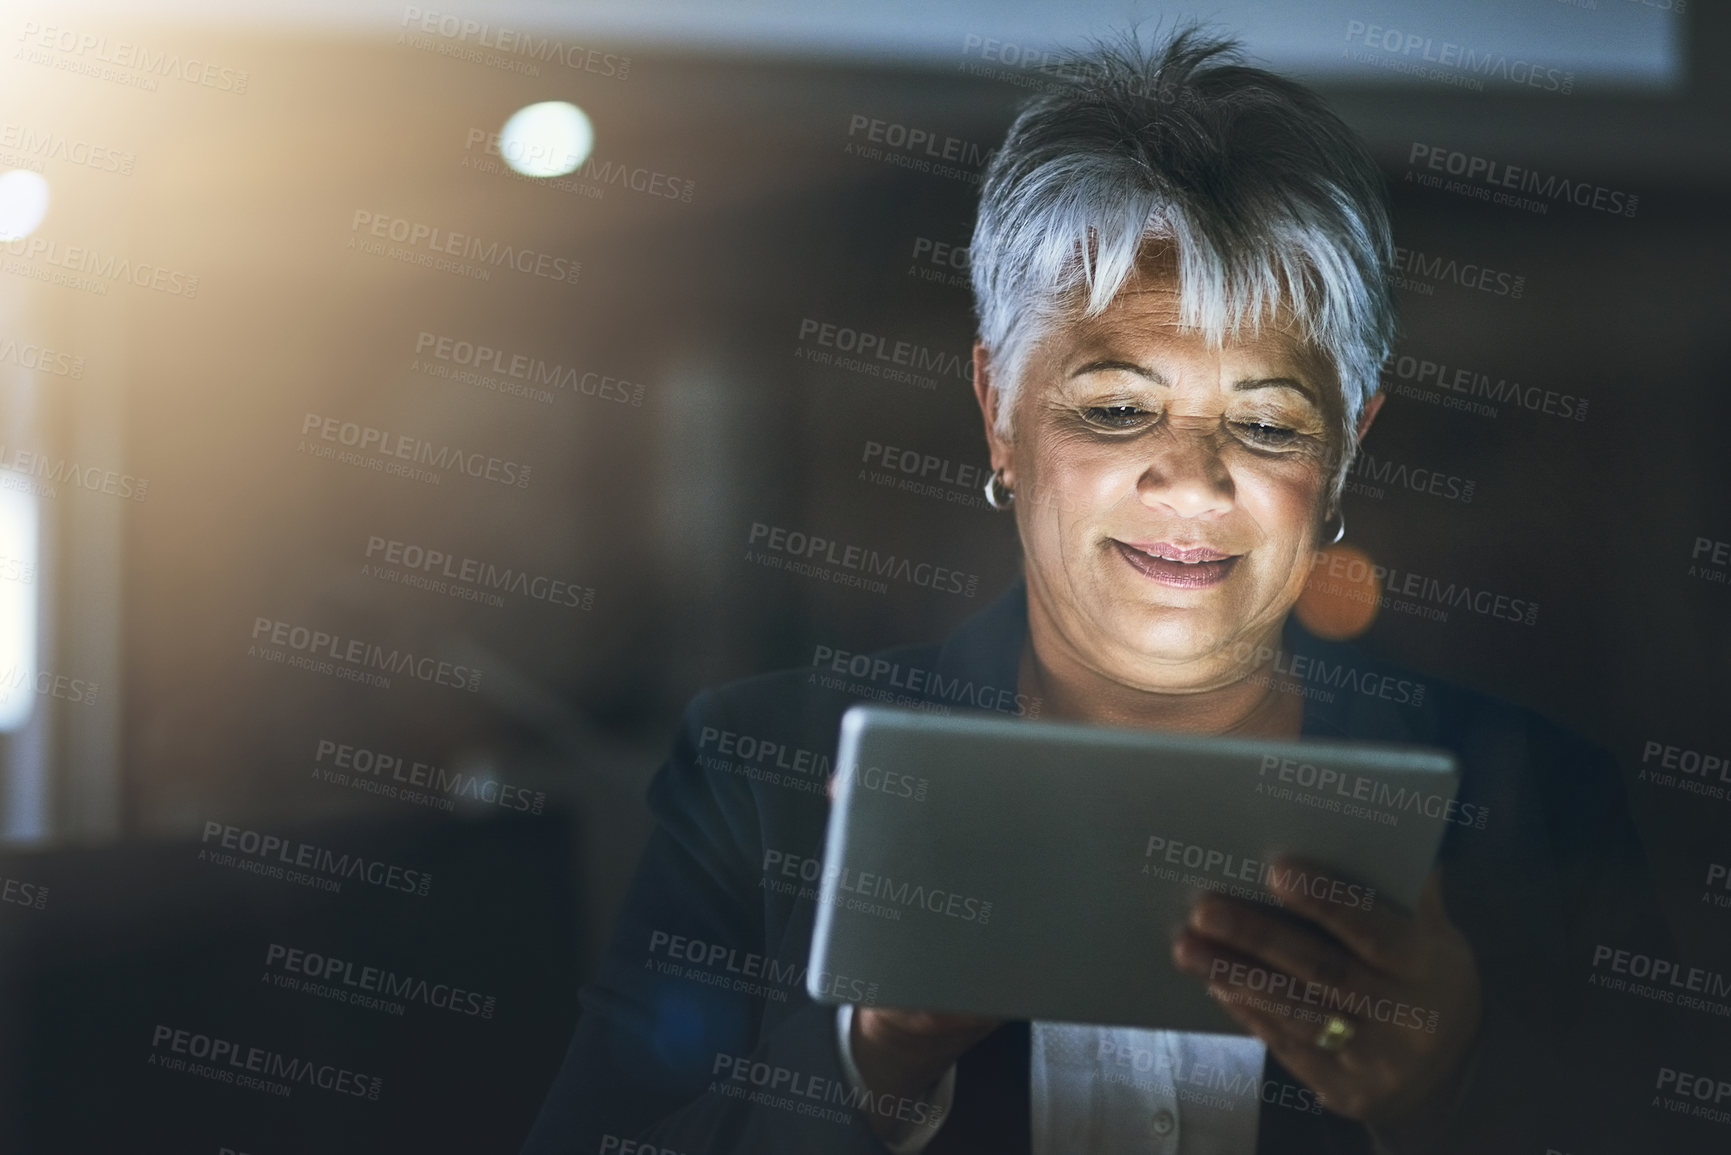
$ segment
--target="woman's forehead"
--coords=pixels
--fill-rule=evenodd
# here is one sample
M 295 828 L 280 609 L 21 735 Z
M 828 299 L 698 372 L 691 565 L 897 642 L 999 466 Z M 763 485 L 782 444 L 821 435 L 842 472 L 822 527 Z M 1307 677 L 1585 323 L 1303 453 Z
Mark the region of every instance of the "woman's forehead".
M 1183 308 L 1175 281 L 1133 283 L 1126 286 L 1101 313 L 1060 323 L 1050 334 L 1067 355 L 1097 351 L 1140 351 L 1147 355 L 1219 355 L 1309 363 L 1317 352 L 1287 325 L 1278 324 L 1280 318 L 1272 318 L 1257 326 L 1245 325 L 1239 332 L 1213 335 L 1182 322 Z
M 1324 351 L 1287 328 L 1270 321 L 1234 334 L 1212 335 L 1180 321 L 1183 314 L 1176 278 L 1143 277 L 1130 281 L 1101 314 L 1090 317 L 1072 317 L 1049 330 L 1043 343 L 1048 368 L 1034 392 L 1082 387 L 1092 375 L 1090 369 L 1118 368 L 1154 383 L 1188 388 L 1202 379 L 1233 393 L 1232 381 L 1288 377 L 1300 383 L 1301 392 L 1325 414 L 1337 412 L 1343 403 L 1338 377 Z M 1191 370 L 1204 365 L 1202 378 L 1195 377 Z

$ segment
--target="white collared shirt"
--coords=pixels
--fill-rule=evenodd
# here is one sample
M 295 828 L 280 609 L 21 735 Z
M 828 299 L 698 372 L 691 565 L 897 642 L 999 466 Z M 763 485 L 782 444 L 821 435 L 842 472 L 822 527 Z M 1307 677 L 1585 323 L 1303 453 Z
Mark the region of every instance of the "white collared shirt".
M 1031 1143 L 1033 1155 L 1084 1155 L 1091 1152 L 1142 1152 L 1151 1155 L 1255 1155 L 1265 1046 L 1255 1038 L 1034 1021 L 1031 1025 Z M 851 1055 L 852 1005 L 841 1006 L 837 1017 L 841 1063 L 853 1088 L 866 1088 Z M 919 1155 L 939 1131 L 939 1125 L 911 1126 L 886 1144 L 892 1155 Z M 933 1091 L 939 1119 L 947 1117 L 954 1098 L 955 1072 L 953 1065 Z

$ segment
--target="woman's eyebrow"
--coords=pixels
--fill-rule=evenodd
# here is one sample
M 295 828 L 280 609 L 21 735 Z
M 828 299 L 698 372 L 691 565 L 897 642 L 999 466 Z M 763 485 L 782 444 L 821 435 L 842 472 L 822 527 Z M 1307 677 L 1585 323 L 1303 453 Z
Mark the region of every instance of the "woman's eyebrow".
M 1169 385 L 1167 379 L 1157 371 L 1146 366 L 1120 359 L 1104 358 L 1087 362 L 1072 372 L 1070 377 L 1074 378 L 1101 371 L 1126 371 L 1159 385 Z M 1319 404 L 1314 390 L 1301 380 L 1291 377 L 1242 378 L 1233 384 L 1234 391 L 1249 391 L 1267 388 L 1286 388 L 1297 392 L 1314 406 Z
M 1266 388 L 1286 388 L 1294 390 L 1306 398 L 1313 406 L 1318 404 L 1314 391 L 1307 385 L 1298 379 L 1289 377 L 1262 378 L 1242 379 L 1233 383 L 1234 391 L 1247 391 Z
M 1167 380 L 1155 370 L 1132 362 L 1115 359 L 1098 359 L 1084 364 L 1071 373 L 1071 377 L 1075 378 L 1094 372 L 1114 370 L 1126 371 L 1142 377 L 1154 383 L 1163 385 L 1168 384 Z

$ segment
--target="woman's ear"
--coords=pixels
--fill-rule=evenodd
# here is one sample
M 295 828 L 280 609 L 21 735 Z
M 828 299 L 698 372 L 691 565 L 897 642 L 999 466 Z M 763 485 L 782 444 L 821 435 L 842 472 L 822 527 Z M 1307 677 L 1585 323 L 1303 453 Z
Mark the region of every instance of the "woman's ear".
M 1357 423 L 1357 438 L 1361 443 L 1370 428 L 1386 397 L 1385 393 L 1379 390 L 1366 403 Z
M 1003 470 L 1005 484 L 1014 487 L 1013 453 L 1010 443 L 999 435 L 998 428 L 999 407 L 1002 402 L 1002 396 L 992 379 L 987 350 L 977 339 L 973 346 L 973 387 L 981 413 L 993 470 Z

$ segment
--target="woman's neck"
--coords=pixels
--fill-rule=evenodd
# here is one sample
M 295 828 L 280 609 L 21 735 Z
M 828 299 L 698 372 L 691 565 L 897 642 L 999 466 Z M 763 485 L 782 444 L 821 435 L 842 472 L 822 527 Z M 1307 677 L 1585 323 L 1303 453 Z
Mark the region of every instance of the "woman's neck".
M 1020 691 L 1040 701 L 1040 717 L 1128 727 L 1246 737 L 1287 738 L 1298 736 L 1302 728 L 1304 697 L 1283 686 L 1283 680 L 1269 665 L 1246 671 L 1246 676 L 1218 688 L 1186 693 L 1164 693 L 1137 689 L 1111 679 L 1061 651 L 1053 659 L 1039 643 L 1037 631 L 1031 630 L 1021 657 L 1019 673 Z

